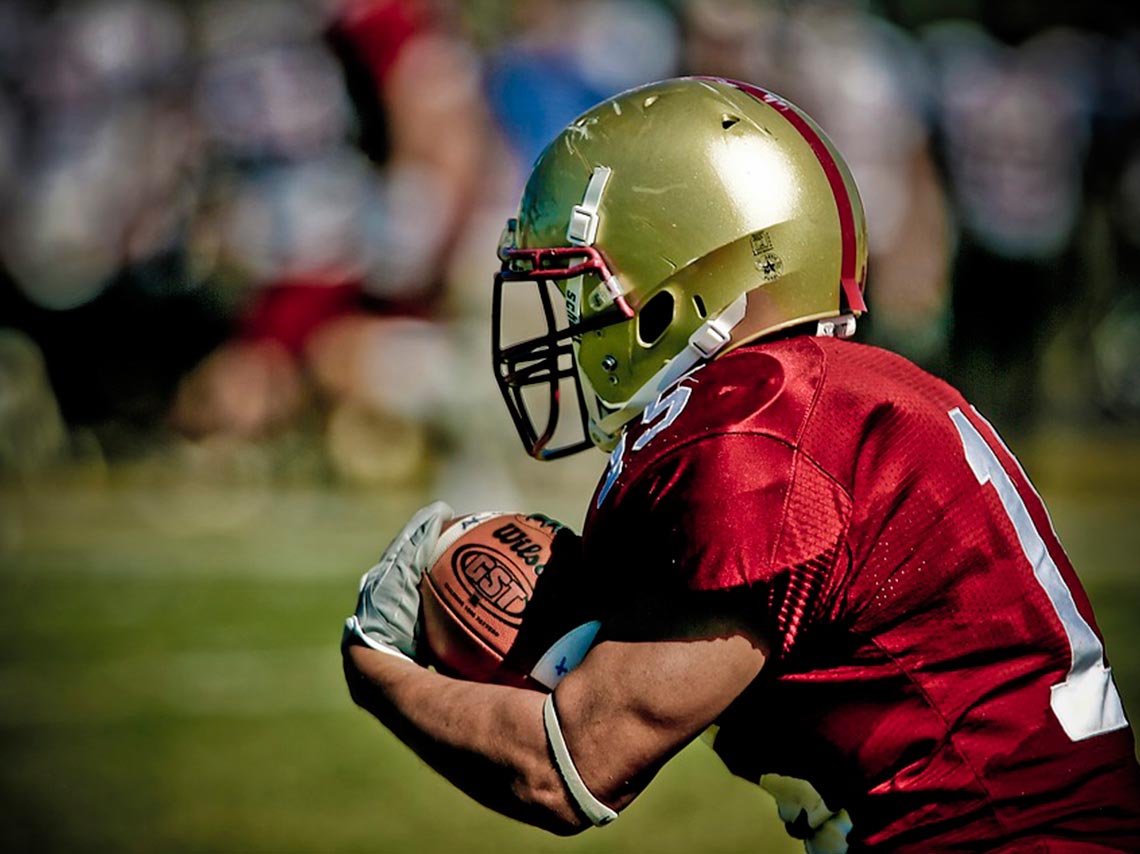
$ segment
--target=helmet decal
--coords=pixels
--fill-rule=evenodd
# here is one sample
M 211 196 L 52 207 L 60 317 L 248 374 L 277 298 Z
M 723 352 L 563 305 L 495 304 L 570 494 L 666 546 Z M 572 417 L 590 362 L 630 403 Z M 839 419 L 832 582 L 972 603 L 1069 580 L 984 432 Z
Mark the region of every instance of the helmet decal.
M 828 144 L 801 112 L 774 93 L 743 82 L 711 77 L 702 79 L 714 80 L 736 87 L 775 109 L 801 134 L 818 159 L 833 192 L 839 217 L 842 244 L 841 285 L 849 308 L 854 311 L 863 312 L 867 310 L 860 286 L 861 271 L 857 271 L 856 226 L 849 188 L 833 154 Z

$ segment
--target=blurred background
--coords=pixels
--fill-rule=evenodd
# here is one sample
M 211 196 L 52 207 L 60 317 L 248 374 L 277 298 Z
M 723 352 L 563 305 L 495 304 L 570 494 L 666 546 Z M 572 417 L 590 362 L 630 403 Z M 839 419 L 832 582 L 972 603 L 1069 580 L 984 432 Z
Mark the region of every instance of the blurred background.
M 737 77 L 775 90 L 810 112 L 845 153 L 866 201 L 872 252 L 865 339 L 899 351 L 954 383 L 1004 432 L 1052 509 L 1056 526 L 1090 591 L 1128 711 L 1140 714 L 1140 529 L 1140 22 L 1126 4 L 959 0 L 484 0 L 94 0 L 87 2 L 0 2 L 0 847 L 3 851 L 794 851 L 764 794 L 730 779 L 701 745 L 685 751 L 616 826 L 562 842 L 511 823 L 465 801 L 348 702 L 336 647 L 358 577 L 412 511 L 435 496 L 464 511 L 492 507 L 545 511 L 577 527 L 605 457 L 595 453 L 548 465 L 525 458 L 493 382 L 489 359 L 490 287 L 498 235 L 535 157 L 566 122 L 600 99 L 643 82 L 689 72 Z

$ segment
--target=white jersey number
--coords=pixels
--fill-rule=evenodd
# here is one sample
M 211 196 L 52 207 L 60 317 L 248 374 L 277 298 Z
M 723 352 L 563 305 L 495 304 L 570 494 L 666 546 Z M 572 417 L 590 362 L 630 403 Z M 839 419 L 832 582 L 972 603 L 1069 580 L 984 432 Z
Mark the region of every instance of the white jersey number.
M 1105 666 L 1101 641 L 1078 610 L 1075 601 L 1015 485 L 984 438 L 960 410 L 956 408 L 948 413 L 960 435 L 967 461 L 980 484 L 991 483 L 1015 531 L 1021 548 L 1032 569 L 1035 579 L 1044 591 L 1065 632 L 1071 650 L 1071 664 L 1066 679 L 1051 688 L 1050 707 L 1071 741 L 1079 741 L 1128 726 L 1120 698 L 1111 676 L 1111 669 Z
M 692 389 L 681 385 L 671 391 L 664 392 L 643 411 L 641 422 L 645 425 L 657 421 L 634 441 L 630 449 L 631 454 L 641 450 L 657 435 L 672 424 L 681 415 L 688 403 Z M 627 432 L 623 432 L 619 443 L 611 453 L 605 478 L 596 498 L 596 508 L 600 508 L 623 469 L 627 442 Z
M 665 395 L 665 392 L 646 408 L 642 415 L 642 425 L 657 421 L 637 438 L 631 447 L 633 452 L 641 450 L 655 437 L 674 422 L 684 410 L 689 400 L 691 393 L 691 389 L 681 385 Z

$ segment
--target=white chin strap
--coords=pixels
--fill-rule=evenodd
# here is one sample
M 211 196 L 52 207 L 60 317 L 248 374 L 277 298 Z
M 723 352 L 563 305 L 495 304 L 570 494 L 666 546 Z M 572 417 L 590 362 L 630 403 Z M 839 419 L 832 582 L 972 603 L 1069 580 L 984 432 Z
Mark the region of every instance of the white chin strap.
M 662 393 L 701 363 L 711 359 L 732 341 L 732 332 L 745 318 L 747 307 L 747 292 L 738 297 L 715 318 L 705 322 L 691 335 L 685 348 L 665 365 L 623 404 L 613 409 L 600 410 L 600 401 L 588 399 L 591 438 L 601 448 L 608 451 L 613 449 L 624 426 L 640 413 Z M 848 338 L 855 333 L 856 319 L 854 315 L 848 314 L 821 320 L 817 324 L 816 335 L 822 337 Z
M 702 362 L 712 358 L 730 342 L 732 330 L 744 320 L 747 307 L 747 293 L 740 296 L 713 319 L 708 320 L 691 335 L 685 348 L 669 361 L 619 408 L 608 412 L 601 418 L 601 412 L 591 412 L 591 434 L 597 444 L 606 449 L 611 448 L 624 426 L 640 413 L 664 391 Z

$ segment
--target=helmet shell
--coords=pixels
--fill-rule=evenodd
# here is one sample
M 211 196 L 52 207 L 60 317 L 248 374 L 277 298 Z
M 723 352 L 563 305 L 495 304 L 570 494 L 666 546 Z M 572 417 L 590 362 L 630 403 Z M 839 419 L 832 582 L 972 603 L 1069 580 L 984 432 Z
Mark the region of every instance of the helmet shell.
M 578 366 L 584 380 L 606 409 L 619 410 L 688 344 L 690 334 L 746 293 L 747 315 L 733 335 L 730 348 L 786 327 L 864 309 L 861 293 L 866 271 L 867 245 L 862 204 L 851 173 L 824 134 L 802 111 L 771 93 L 741 83 L 713 78 L 680 78 L 630 90 L 597 105 L 570 124 L 541 154 L 524 189 L 517 225 L 517 246 L 528 249 L 569 245 L 567 226 L 597 167 L 611 169 L 597 210 L 598 226 L 593 245 L 605 259 L 635 315 L 632 320 L 585 334 L 576 342 Z M 596 310 L 587 299 L 578 299 L 584 321 Z M 571 280 L 560 283 L 562 291 L 594 285 Z

